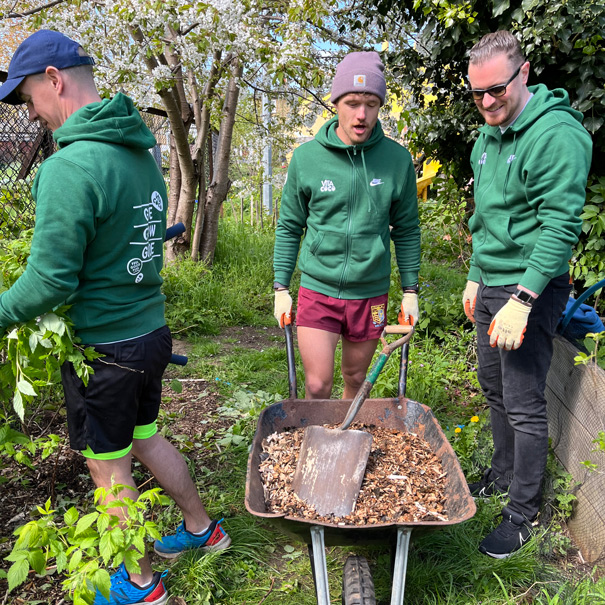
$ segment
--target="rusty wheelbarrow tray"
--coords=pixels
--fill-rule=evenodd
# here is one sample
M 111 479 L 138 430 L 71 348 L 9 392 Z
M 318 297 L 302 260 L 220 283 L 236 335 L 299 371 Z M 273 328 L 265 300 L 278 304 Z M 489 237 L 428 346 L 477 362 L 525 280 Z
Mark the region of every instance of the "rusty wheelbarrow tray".
M 330 605 L 325 552 L 325 545 L 383 544 L 396 538 L 391 605 L 403 605 L 408 550 L 411 532 L 457 524 L 472 518 L 477 510 L 456 456 L 445 435 L 430 408 L 404 396 L 407 376 L 408 344 L 402 347 L 398 397 L 390 399 L 367 399 L 355 418 L 358 422 L 415 433 L 429 443 L 433 452 L 438 456 L 447 475 L 445 489 L 448 521 L 424 521 L 409 523 L 382 523 L 349 527 L 321 521 L 304 519 L 267 511 L 259 468 L 263 439 L 273 433 L 313 425 L 341 423 L 350 405 L 351 400 L 300 400 L 296 398 L 295 374 L 292 370 L 293 359 L 291 334 L 287 332 L 286 339 L 288 347 L 290 398 L 269 406 L 261 412 L 248 461 L 245 502 L 247 510 L 253 515 L 271 522 L 283 532 L 308 544 L 316 591 L 318 605 Z

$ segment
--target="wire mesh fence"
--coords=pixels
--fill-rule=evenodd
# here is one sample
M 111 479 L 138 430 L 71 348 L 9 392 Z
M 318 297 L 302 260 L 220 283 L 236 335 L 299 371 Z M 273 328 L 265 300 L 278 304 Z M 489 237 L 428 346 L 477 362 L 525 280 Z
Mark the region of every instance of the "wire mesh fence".
M 20 231 L 34 226 L 35 218 L 35 205 L 31 191 L 36 172 L 41 163 L 55 151 L 56 147 L 53 140 L 51 131 L 29 121 L 25 106 L 16 106 L 0 103 L 0 240 L 7 240 L 18 235 Z M 155 136 L 158 143 L 151 151 L 160 167 L 168 165 L 168 157 L 170 150 L 170 131 L 167 117 L 158 111 L 142 113 L 145 122 Z
M 31 193 L 31 189 L 36 171 L 41 162 L 54 152 L 54 144 L 51 131 L 29 121 L 24 107 L 0 103 L 0 238 L 6 239 L 17 235 L 21 229 L 34 226 L 35 206 Z

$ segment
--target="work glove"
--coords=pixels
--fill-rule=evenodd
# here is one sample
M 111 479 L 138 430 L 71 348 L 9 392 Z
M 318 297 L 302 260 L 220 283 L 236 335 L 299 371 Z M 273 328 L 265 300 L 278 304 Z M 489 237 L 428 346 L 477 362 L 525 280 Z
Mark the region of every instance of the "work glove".
M 398 316 L 399 324 L 412 326 L 417 324 L 419 316 L 418 295 L 412 292 L 404 292 L 401 306 L 401 310 Z
M 275 290 L 274 312 L 274 316 L 278 322 L 279 326 L 282 328 L 291 323 L 292 307 L 292 299 L 287 289 L 282 290 Z
M 511 298 L 506 303 L 495 316 L 490 325 L 488 332 L 490 336 L 490 346 L 502 348 L 506 350 L 513 350 L 517 349 L 521 346 L 525 333 L 529 315 L 531 311 L 531 306 L 526 305 Z
M 478 282 L 468 280 L 463 295 L 463 305 L 465 314 L 472 323 L 475 323 L 474 314 L 476 302 L 478 287 L 479 286 Z

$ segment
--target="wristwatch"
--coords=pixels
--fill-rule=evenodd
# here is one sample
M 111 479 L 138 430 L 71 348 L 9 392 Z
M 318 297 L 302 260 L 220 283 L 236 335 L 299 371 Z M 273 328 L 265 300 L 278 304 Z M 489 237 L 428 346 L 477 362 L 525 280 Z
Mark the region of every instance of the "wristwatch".
M 536 298 L 527 292 L 518 288 L 513 295 L 517 299 L 521 302 L 527 305 L 531 305 L 535 302 Z
M 419 285 L 417 282 L 415 285 L 403 287 L 402 289 L 404 293 L 409 292 L 415 293 L 418 294 L 419 290 Z

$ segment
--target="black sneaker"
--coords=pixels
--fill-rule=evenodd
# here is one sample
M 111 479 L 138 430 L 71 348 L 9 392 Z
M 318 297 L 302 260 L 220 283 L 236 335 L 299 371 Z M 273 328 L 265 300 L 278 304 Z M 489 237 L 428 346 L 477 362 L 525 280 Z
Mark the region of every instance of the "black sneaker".
M 490 481 L 489 477 L 491 472 L 491 468 L 487 468 L 479 482 L 467 483 L 470 493 L 473 498 L 489 498 L 494 495 L 504 496 L 507 493 L 497 488 L 494 481 Z
M 519 549 L 532 538 L 532 525 L 521 515 L 510 512 L 502 512 L 503 519 L 499 526 L 487 536 L 482 541 L 479 546 L 479 551 L 484 554 L 497 559 L 502 559 L 506 558 Z

